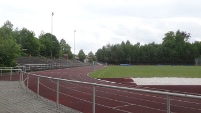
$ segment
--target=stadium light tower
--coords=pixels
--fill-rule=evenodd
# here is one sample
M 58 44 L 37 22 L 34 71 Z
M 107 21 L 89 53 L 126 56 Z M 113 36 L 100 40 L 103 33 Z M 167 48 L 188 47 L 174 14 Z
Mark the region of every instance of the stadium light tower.
M 53 18 L 54 12 L 52 12 L 51 21 L 51 44 L 52 42 L 52 38 L 53 26 Z M 52 58 L 52 49 L 54 48 L 51 48 L 51 60 Z
M 75 58 L 75 34 L 76 30 L 74 30 L 74 60 Z

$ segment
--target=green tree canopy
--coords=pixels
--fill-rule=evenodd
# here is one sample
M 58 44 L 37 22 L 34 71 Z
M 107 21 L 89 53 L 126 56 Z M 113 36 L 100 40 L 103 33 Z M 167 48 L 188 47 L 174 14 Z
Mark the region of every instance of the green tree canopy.
M 84 49 L 81 49 L 78 54 L 79 60 L 83 62 L 84 62 L 84 61 L 86 58 L 86 56 L 83 50 Z
M 53 58 L 56 57 L 58 58 L 60 55 L 60 46 L 59 42 L 56 37 L 56 36 L 49 33 L 45 33 L 47 34 L 42 34 L 39 36 L 39 40 L 42 45 L 40 53 L 42 56 L 50 57 L 49 56 Z
M 89 52 L 88 56 L 88 60 L 89 62 L 96 61 L 96 57 L 93 53 L 92 51 L 90 52 Z
M 68 45 L 64 39 L 61 39 L 60 41 L 60 45 L 62 57 L 64 54 L 68 54 L 68 58 L 71 59 L 73 58 L 73 55 L 71 51 L 71 47 Z
M 5 66 L 14 66 L 16 65 L 15 60 L 15 58 L 17 58 L 20 52 L 20 48 L 18 44 L 17 44 L 15 39 L 13 37 L 13 33 L 12 28 L 13 30 L 12 26 L 13 26 L 10 21 L 6 21 L 2 27 L 0 29 L 0 65 Z
M 194 43 L 189 43 L 188 41 L 191 37 L 190 33 L 185 32 L 183 31 L 177 30 L 176 32 L 170 31 L 166 33 L 164 38 L 162 44 L 156 44 L 153 42 L 148 44 L 140 45 L 140 43 L 132 44 L 127 40 L 126 42 L 122 41 L 121 44 L 117 44 L 113 45 L 108 44 L 100 49 L 97 50 L 96 55 L 99 62 L 106 62 L 114 64 L 126 63 L 133 64 L 172 64 L 176 65 L 187 64 L 194 64 L 195 62 L 195 58 L 199 57 L 201 54 L 201 45 L 199 41 L 197 41 Z
M 23 29 L 19 31 L 17 30 L 13 33 L 15 33 L 15 39 L 16 39 L 18 44 L 22 46 L 21 47 L 24 53 L 26 53 L 28 55 L 37 56 L 40 52 L 41 45 L 39 41 L 35 36 L 35 33 L 32 31 L 27 30 L 29 29 L 24 28 Z

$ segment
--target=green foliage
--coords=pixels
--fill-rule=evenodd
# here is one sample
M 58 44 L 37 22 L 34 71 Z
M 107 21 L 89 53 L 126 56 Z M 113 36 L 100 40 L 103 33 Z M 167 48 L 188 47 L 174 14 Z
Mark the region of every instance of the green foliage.
M 13 37 L 13 35 L 12 26 L 13 26 L 10 21 L 6 21 L 2 27 L 0 29 L 0 65 L 7 66 L 14 66 L 16 65 L 15 60 L 15 58 L 17 58 L 20 52 L 20 48 L 19 45 L 18 45 Z
M 171 31 L 165 34 L 162 44 L 148 43 L 150 44 L 141 45 L 138 43 L 132 45 L 129 41 L 123 42 L 120 44 L 111 45 L 109 44 L 105 46 L 104 46 L 96 52 L 96 55 L 99 62 L 107 62 L 110 64 L 119 64 L 123 63 L 130 64 L 166 64 L 187 65 L 191 65 L 195 63 L 195 58 L 199 57 L 201 54 L 201 46 L 200 42 L 190 43 L 188 41 L 190 37 L 191 37 L 189 33 L 184 32 L 179 30 L 175 32 Z
M 201 74 L 200 76 L 201 71 L 201 67 L 199 66 L 108 66 L 106 67 L 101 69 L 93 72 L 89 74 L 91 77 L 98 78 L 119 78 L 136 77 L 182 77 L 197 78 L 201 78 Z
M 88 57 L 88 62 L 96 61 L 96 56 L 92 53 L 94 52 L 89 52 Z
M 3 66 L 12 66 L 16 65 L 15 63 L 15 59 L 19 56 L 29 56 L 27 55 L 35 56 L 39 55 L 51 58 L 51 53 L 53 58 L 56 57 L 58 58 L 64 54 L 68 54 L 69 58 L 72 58 L 73 56 L 71 51 L 71 47 L 66 43 L 64 39 L 61 40 L 61 42 L 60 44 L 55 36 L 49 33 L 44 34 L 42 33 L 39 37 L 39 39 L 35 37 L 35 33 L 25 28 L 23 28 L 20 30 L 19 31 L 17 27 L 14 31 L 13 29 L 13 25 L 10 21 L 6 21 L 2 27 L 0 29 L 0 65 Z
M 84 49 L 81 49 L 78 54 L 79 60 L 83 62 L 84 62 L 84 61 L 86 58 L 86 56 L 83 50 Z
M 62 57 L 64 54 L 68 54 L 68 58 L 71 59 L 73 58 L 73 55 L 71 51 L 71 47 L 68 45 L 64 39 L 61 39 L 60 41 L 60 45 Z
M 16 39 L 18 44 L 22 46 L 21 47 L 23 51 L 23 53 L 27 54 L 28 55 L 36 56 L 38 55 L 40 51 L 41 45 L 39 41 L 35 36 L 34 32 L 32 31 L 27 30 L 29 29 L 24 28 L 23 29 L 19 31 L 17 30 L 13 33 L 15 33 L 14 37 L 15 35 L 15 39 Z
M 56 37 L 56 36 L 53 35 L 49 33 L 45 33 L 47 34 L 43 34 L 39 36 L 39 40 L 42 46 L 41 49 L 40 53 L 42 56 L 46 56 L 46 57 L 50 56 L 51 57 L 52 55 L 52 58 L 57 57 L 57 59 L 60 55 L 60 45 Z

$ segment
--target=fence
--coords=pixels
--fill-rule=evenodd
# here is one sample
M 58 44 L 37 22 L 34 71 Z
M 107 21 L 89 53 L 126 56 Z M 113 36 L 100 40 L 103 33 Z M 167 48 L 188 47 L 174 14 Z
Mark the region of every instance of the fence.
M 17 73 L 17 76 L 19 73 L 19 77 L 21 77 L 22 71 L 22 69 L 19 69 L 22 67 L 0 67 L 0 75 L 3 76 L 3 75 L 8 76 L 9 74 L 9 80 L 11 81 L 13 77 L 13 74 L 16 73 Z
M 89 64 L 80 63 L 68 64 L 53 63 L 55 64 L 26 64 L 20 67 L 25 67 L 22 69 L 26 71 L 37 70 L 41 70 L 56 69 L 63 68 L 74 67 L 85 66 Z
M 92 95 L 92 112 L 95 113 L 95 108 L 96 102 L 95 98 L 96 94 L 96 89 L 97 85 L 99 87 L 111 88 L 114 89 L 130 91 L 134 91 L 148 93 L 158 94 L 162 95 L 166 95 L 167 98 L 166 99 L 167 113 L 168 113 L 172 112 L 170 110 L 170 96 L 184 97 L 187 98 L 201 99 L 201 96 L 192 95 L 177 93 L 166 92 L 151 90 L 140 89 L 134 88 L 120 87 L 108 85 L 94 83 L 78 81 L 74 80 L 69 80 L 57 78 L 50 77 L 38 75 L 33 74 L 27 74 L 27 75 L 26 79 L 23 79 L 27 81 L 27 88 L 29 84 L 29 77 L 30 75 L 32 76 L 36 76 L 37 78 L 37 95 L 39 96 L 40 87 L 39 83 L 40 85 L 40 78 L 50 79 L 58 81 L 56 83 L 56 104 L 58 108 L 59 106 L 59 85 L 60 81 L 69 82 L 73 83 L 89 85 L 93 88 Z M 23 77 L 19 77 L 22 78 L 23 78 Z M 23 74 L 21 75 L 23 76 Z
M 59 101 L 60 95 L 59 97 L 60 91 L 59 86 L 61 81 L 64 82 L 80 84 L 90 85 L 92 88 L 92 112 L 95 113 L 96 105 L 96 87 L 101 87 L 114 89 L 130 91 L 140 92 L 156 94 L 165 95 L 166 97 L 166 109 L 167 113 L 170 113 L 170 98 L 171 96 L 182 97 L 188 98 L 201 99 L 201 96 L 193 95 L 184 94 L 178 93 L 165 92 L 153 90 L 149 90 L 133 88 L 124 87 L 120 87 L 109 85 L 101 84 L 86 82 L 79 81 L 73 80 L 69 80 L 44 76 L 28 73 L 22 71 L 22 69 L 4 68 L 0 68 L 1 72 L 4 70 L 10 71 L 10 80 L 12 80 L 12 77 L 13 71 L 19 71 L 19 76 L 20 74 L 19 80 L 20 82 L 24 82 L 27 87 L 29 87 L 29 80 L 30 76 L 35 76 L 37 79 L 37 84 L 36 82 L 37 88 L 37 89 L 36 93 L 39 98 L 40 88 L 40 79 L 45 78 L 43 79 L 54 80 L 56 81 L 56 105 L 58 108 L 60 103 Z

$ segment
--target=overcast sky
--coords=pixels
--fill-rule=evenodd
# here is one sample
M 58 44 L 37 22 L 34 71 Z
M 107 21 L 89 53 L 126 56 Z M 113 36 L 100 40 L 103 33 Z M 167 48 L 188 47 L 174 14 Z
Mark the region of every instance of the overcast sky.
M 14 25 L 14 28 L 18 27 L 20 30 L 24 27 L 35 32 L 37 38 L 42 30 L 46 33 L 51 33 L 51 22 L 52 12 L 54 12 L 53 21 L 53 33 L 59 41 L 63 38 L 71 47 L 73 54 L 74 52 L 74 30 L 76 30 L 75 35 L 75 52 L 78 53 L 80 49 L 84 50 L 85 54 L 88 54 L 91 50 L 94 54 L 98 49 L 107 44 L 116 44 L 125 41 L 129 40 L 132 44 L 136 44 L 138 41 L 142 44 L 147 44 L 153 42 L 157 43 L 161 43 L 165 33 L 169 31 L 175 31 L 179 29 L 188 33 L 191 33 L 191 37 L 190 42 L 201 41 L 201 1 L 197 0 L 0 0 L 0 25 L 2 26 L 5 21 L 8 20 Z

